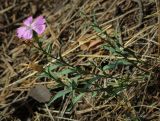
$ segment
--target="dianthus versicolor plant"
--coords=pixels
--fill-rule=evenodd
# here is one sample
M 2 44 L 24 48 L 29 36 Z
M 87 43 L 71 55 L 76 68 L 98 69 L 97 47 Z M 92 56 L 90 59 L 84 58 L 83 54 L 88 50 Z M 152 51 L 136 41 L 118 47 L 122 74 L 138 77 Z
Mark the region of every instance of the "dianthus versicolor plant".
M 90 28 L 91 26 L 96 33 L 97 31 L 97 36 L 105 42 L 105 43 L 101 46 L 104 51 L 108 51 L 108 52 L 116 57 L 117 56 L 121 56 L 121 57 L 107 63 L 102 66 L 103 65 L 97 65 L 96 62 L 92 61 L 89 60 L 87 64 L 85 64 L 89 67 L 93 67 L 94 69 L 99 71 L 93 71 L 91 72 L 80 66 L 73 65 L 68 62 L 62 57 L 61 52 L 59 52 L 59 56 L 58 57 L 54 57 L 52 53 L 52 46 L 48 45 L 50 46 L 44 47 L 43 44 L 44 42 L 40 39 L 39 35 L 43 34 L 46 28 L 46 21 L 44 17 L 43 16 L 39 16 L 35 19 L 31 16 L 24 20 L 24 21 L 22 26 L 17 29 L 17 37 L 21 39 L 30 41 L 34 40 L 36 40 L 32 42 L 36 42 L 38 46 L 32 46 L 35 47 L 40 51 L 48 57 L 52 58 L 57 61 L 55 61 L 45 66 L 38 76 L 39 79 L 43 78 L 47 79 L 51 79 L 57 83 L 57 87 L 60 87 L 64 89 L 58 92 L 57 93 L 57 94 L 52 97 L 48 103 L 48 105 L 50 105 L 58 98 L 70 96 L 71 98 L 70 107 L 68 107 L 68 110 L 72 109 L 72 108 L 77 102 L 79 100 L 86 94 L 84 93 L 90 93 L 94 96 L 98 94 L 99 93 L 103 93 L 103 97 L 106 98 L 113 97 L 120 94 L 123 90 L 127 88 L 131 83 L 129 80 L 129 72 L 126 71 L 125 74 L 121 75 L 115 75 L 114 72 L 115 72 L 120 68 L 124 68 L 124 70 L 132 66 L 133 67 L 137 68 L 145 72 L 146 71 L 139 67 L 136 65 L 143 62 L 137 57 L 135 53 L 130 50 L 126 48 L 122 48 L 124 47 L 119 43 L 118 38 L 114 37 L 111 37 L 98 26 L 97 22 L 92 22 Z M 105 81 L 103 80 L 107 81 L 107 83 L 105 87 L 104 87 L 99 83 Z M 127 57 L 133 57 L 136 59 L 132 60 Z

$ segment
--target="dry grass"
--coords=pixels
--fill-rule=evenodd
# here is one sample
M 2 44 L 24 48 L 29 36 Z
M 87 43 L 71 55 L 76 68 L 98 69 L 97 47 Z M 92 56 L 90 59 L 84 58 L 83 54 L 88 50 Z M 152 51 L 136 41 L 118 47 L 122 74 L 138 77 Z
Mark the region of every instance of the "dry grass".
M 28 119 L 32 121 L 81 121 L 126 121 L 130 120 L 151 121 L 160 121 L 160 60 L 159 51 L 160 45 L 160 21 L 159 16 L 160 7 L 159 0 L 142 0 L 143 8 L 143 21 L 140 21 L 141 15 L 139 6 L 135 1 L 129 0 L 66 0 L 62 1 L 54 0 L 41 0 L 41 2 L 37 0 L 11 0 L 6 0 L 0 6 L 0 79 L 0 120 L 5 121 L 15 120 L 15 121 Z M 143 72 L 137 69 L 132 72 L 130 76 L 133 84 L 122 92 L 120 95 L 104 99 L 103 96 L 104 92 L 93 98 L 90 93 L 85 94 L 72 111 L 68 112 L 67 109 L 71 97 L 67 97 L 64 101 L 59 100 L 49 107 L 45 104 L 40 104 L 27 97 L 27 93 L 35 84 L 44 84 L 53 89 L 56 89 L 53 95 L 57 92 L 56 83 L 52 80 L 46 80 L 43 82 L 36 78 L 39 70 L 39 65 L 45 66 L 51 63 L 46 63 L 45 58 L 41 53 L 31 48 L 30 43 L 25 44 L 15 36 L 15 29 L 21 24 L 22 20 L 28 16 L 32 15 L 36 16 L 41 14 L 45 16 L 47 20 L 47 29 L 45 34 L 46 38 L 46 42 L 53 42 L 53 55 L 57 55 L 60 48 L 62 45 L 62 56 L 74 65 L 84 65 L 89 60 L 94 60 L 98 66 L 107 59 L 112 60 L 116 58 L 112 55 L 110 55 L 100 49 L 100 45 L 104 43 L 89 25 L 93 19 L 94 12 L 100 27 L 110 35 L 113 36 L 117 30 L 120 34 L 120 39 L 125 48 L 131 48 L 135 53 L 139 53 L 141 56 L 141 60 L 145 61 L 147 65 L 139 65 L 141 69 L 143 69 L 149 72 L 148 77 L 140 77 L 139 74 Z M 100 80 L 99 84 L 105 87 L 107 80 Z M 123 76 L 123 69 L 119 71 L 114 75 Z M 81 12 L 85 13 L 85 17 L 80 15 Z M 133 60 L 136 58 L 128 58 Z M 92 67 L 90 71 L 94 71 Z M 52 60 L 53 63 L 56 60 Z M 139 117 L 136 120 L 135 117 Z M 29 114 L 26 110 L 30 112 Z

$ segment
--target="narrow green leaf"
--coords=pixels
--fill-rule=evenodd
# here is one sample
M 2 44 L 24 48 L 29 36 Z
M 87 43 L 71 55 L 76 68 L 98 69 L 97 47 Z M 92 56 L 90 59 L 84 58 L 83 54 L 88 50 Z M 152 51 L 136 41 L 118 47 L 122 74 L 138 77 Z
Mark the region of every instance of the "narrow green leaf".
M 66 89 L 58 92 L 51 100 L 48 104 L 49 106 L 57 99 L 64 96 L 72 91 L 70 88 L 68 89 Z
M 55 72 L 53 73 L 48 70 L 49 71 L 44 73 L 48 74 L 49 77 L 53 79 L 55 80 L 53 81 L 55 81 L 63 86 L 66 86 L 66 84 L 62 82 L 60 78 L 59 78 Z
M 51 54 L 52 46 L 53 44 L 52 43 L 48 43 L 46 47 L 46 52 L 50 54 Z
M 45 70 L 48 71 L 48 70 L 51 71 L 58 68 L 59 67 L 63 66 L 63 65 L 59 63 L 55 63 L 55 64 L 47 66 Z
M 129 65 L 133 64 L 129 62 L 126 60 L 122 59 L 117 61 L 117 65 Z
M 77 95 L 79 96 L 73 97 L 72 102 L 73 106 L 74 105 L 83 97 L 85 93 L 80 93 L 82 94 Z
M 103 70 L 108 70 L 115 69 L 116 68 L 116 64 L 107 64 L 109 65 L 105 65 L 103 68 Z
M 72 69 L 64 69 L 61 71 L 56 73 L 60 76 L 61 76 L 69 74 L 74 72 L 74 70 Z

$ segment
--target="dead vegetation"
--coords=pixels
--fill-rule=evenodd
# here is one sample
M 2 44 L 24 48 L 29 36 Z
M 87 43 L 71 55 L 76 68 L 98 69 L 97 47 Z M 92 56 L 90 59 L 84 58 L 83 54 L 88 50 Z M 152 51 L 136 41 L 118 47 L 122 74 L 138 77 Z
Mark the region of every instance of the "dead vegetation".
M 1 121 L 20 120 L 25 121 L 29 120 L 34 121 L 51 121 L 49 120 L 58 121 L 127 121 L 131 120 L 140 121 L 160 121 L 160 55 L 159 57 L 160 50 L 160 5 L 159 0 L 137 0 L 56 0 L 6 0 L 2 2 L 1 0 L 0 11 L 0 92 L 0 117 Z M 118 95 L 107 98 L 102 97 L 106 93 L 104 92 L 99 94 L 94 97 L 89 93 L 86 93 L 71 111 L 67 111 L 71 97 L 69 96 L 64 99 L 60 99 L 56 101 L 49 107 L 45 104 L 41 104 L 32 99 L 27 97 L 27 93 L 34 85 L 43 84 L 52 89 L 52 93 L 53 97 L 58 91 L 64 89 L 60 87 L 57 89 L 56 84 L 53 80 L 37 80 L 37 74 L 41 72 L 42 66 L 45 67 L 50 63 L 46 63 L 46 57 L 41 53 L 31 47 L 32 42 L 28 42 L 26 43 L 16 37 L 15 30 L 25 18 L 31 15 L 36 16 L 43 14 L 47 20 L 47 29 L 44 35 L 46 39 L 46 44 L 50 42 L 53 43 L 53 55 L 57 57 L 58 51 L 62 46 L 62 56 L 68 61 L 76 66 L 81 65 L 85 67 L 87 60 L 94 60 L 97 65 L 105 64 L 106 60 L 109 61 L 114 60 L 116 57 L 107 53 L 100 48 L 100 45 L 104 44 L 104 41 L 99 38 L 94 30 L 90 27 L 91 21 L 92 23 L 95 16 L 99 26 L 111 36 L 113 36 L 118 32 L 118 37 L 124 47 L 125 48 L 129 48 L 139 55 L 141 59 L 145 61 L 146 65 L 139 65 L 140 69 L 135 69 L 131 68 L 130 76 L 132 81 L 130 86 L 125 89 Z M 126 74 L 123 67 L 114 72 L 107 72 L 110 73 L 115 73 L 116 76 L 122 76 Z M 106 86 L 107 80 L 99 80 L 98 84 L 105 88 Z M 142 70 L 148 71 L 148 75 L 140 76 L 143 73 Z M 93 67 L 88 68 L 86 65 L 86 70 L 95 71 Z M 135 60 L 135 58 L 130 58 L 131 60 Z M 56 60 L 52 60 L 53 63 Z

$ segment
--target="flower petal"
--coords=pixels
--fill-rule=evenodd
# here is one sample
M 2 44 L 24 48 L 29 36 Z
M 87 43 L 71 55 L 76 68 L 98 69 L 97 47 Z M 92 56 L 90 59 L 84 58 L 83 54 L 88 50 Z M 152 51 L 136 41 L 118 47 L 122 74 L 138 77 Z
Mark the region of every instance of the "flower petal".
M 25 20 L 24 19 L 23 24 L 27 26 L 31 26 L 31 25 L 33 21 L 33 17 L 31 16 L 29 17 Z
M 41 34 L 45 31 L 46 25 L 45 24 L 45 20 L 43 16 L 40 16 L 36 18 L 31 25 L 31 27 L 37 34 Z
M 36 18 L 35 19 L 32 24 L 32 26 L 36 25 L 40 25 L 45 24 L 45 20 L 43 16 L 39 16 Z
M 20 38 L 24 37 L 23 36 L 23 35 L 27 29 L 27 27 L 23 26 L 21 27 L 19 27 L 16 32 L 17 32 L 17 36 Z
M 45 31 L 46 25 L 45 24 L 43 25 L 35 25 L 32 29 L 39 35 L 43 33 Z
M 32 39 L 33 35 L 33 33 L 32 29 L 30 29 L 28 28 L 24 33 L 22 36 L 23 39 Z

